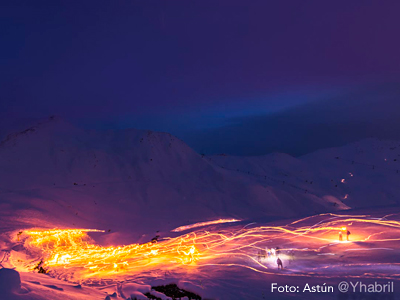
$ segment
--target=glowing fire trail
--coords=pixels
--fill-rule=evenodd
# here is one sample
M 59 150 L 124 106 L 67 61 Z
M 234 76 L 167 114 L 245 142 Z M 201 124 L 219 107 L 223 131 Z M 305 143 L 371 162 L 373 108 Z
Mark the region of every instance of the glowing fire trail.
M 233 219 L 218 219 L 218 220 L 202 222 L 189 225 L 181 226 L 171 231 L 174 232 L 180 232 L 191 229 L 201 227 L 210 225 L 227 223 L 236 222 L 240 221 L 241 220 Z
M 211 232 L 206 230 L 194 232 L 173 238 L 168 238 L 158 243 L 136 244 L 114 247 L 103 247 L 95 244 L 86 233 L 91 232 L 104 232 L 99 230 L 77 229 L 33 230 L 24 232 L 25 236 L 25 246 L 33 256 L 40 257 L 44 262 L 44 267 L 54 274 L 67 274 L 67 278 L 75 281 L 88 280 L 99 278 L 117 278 L 124 275 L 134 276 L 174 270 L 181 271 L 195 270 L 205 266 L 233 266 L 244 267 L 258 272 L 267 273 L 268 267 L 256 259 L 255 252 L 265 249 L 266 242 L 271 241 L 284 240 L 292 243 L 290 250 L 295 245 L 302 245 L 307 238 L 307 251 L 319 252 L 324 247 L 337 243 L 337 232 L 343 230 L 343 226 L 351 224 L 352 228 L 358 228 L 359 233 L 353 236 L 359 241 L 381 241 L 400 240 L 384 236 L 389 230 L 382 231 L 382 226 L 390 229 L 391 234 L 396 229 L 400 234 L 400 222 L 392 220 L 367 218 L 367 216 L 333 215 L 329 219 L 320 221 L 312 226 L 299 226 L 303 222 L 307 222 L 311 218 L 305 218 L 285 226 L 262 226 L 251 228 L 234 226 L 234 229 Z M 366 224 L 369 229 L 367 234 L 362 229 Z M 280 249 L 282 254 L 290 249 Z M 303 251 L 300 246 L 296 251 Z M 377 231 L 372 234 L 371 230 Z M 294 228 L 294 224 L 299 227 Z

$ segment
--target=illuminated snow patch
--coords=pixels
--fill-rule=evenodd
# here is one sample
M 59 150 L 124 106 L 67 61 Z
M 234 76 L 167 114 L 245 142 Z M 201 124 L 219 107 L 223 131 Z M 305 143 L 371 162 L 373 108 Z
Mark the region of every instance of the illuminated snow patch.
M 209 225 L 226 223 L 235 222 L 237 222 L 241 220 L 233 219 L 218 219 L 218 220 L 202 222 L 197 223 L 189 225 L 181 226 L 177 228 L 172 230 L 172 232 L 179 232 L 195 228 Z

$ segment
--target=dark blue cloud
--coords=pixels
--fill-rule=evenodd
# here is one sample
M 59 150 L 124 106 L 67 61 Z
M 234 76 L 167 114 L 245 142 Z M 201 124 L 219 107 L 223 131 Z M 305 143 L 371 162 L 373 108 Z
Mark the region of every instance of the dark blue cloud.
M 204 132 L 231 122 L 242 125 L 249 123 L 248 116 L 274 113 L 315 100 L 325 93 L 327 98 L 333 90 L 349 89 L 369 81 L 385 82 L 399 75 L 400 55 L 400 40 L 398 36 L 400 2 L 354 1 L 267 1 L 263 0 L 245 1 L 239 0 L 205 1 L 75 1 L 49 0 L 39 1 L 18 0 L 2 5 L 0 12 L 0 119 L 28 120 L 55 114 L 86 127 L 107 128 L 137 127 L 171 132 L 186 139 L 197 148 L 209 149 L 209 140 L 213 137 Z M 277 149 L 280 144 L 276 142 L 274 148 L 256 144 L 247 152 L 256 153 Z M 288 131 L 285 136 L 298 140 Z M 298 119 L 298 127 L 307 126 Z M 230 140 L 237 140 L 227 131 Z
M 361 89 L 329 99 L 324 99 L 296 107 L 273 114 L 249 116 L 230 120 L 231 124 L 226 126 L 193 132 L 183 138 L 192 146 L 200 152 L 211 153 L 226 153 L 236 155 L 260 155 L 272 152 L 283 152 L 298 155 L 306 154 L 321 148 L 339 146 L 358 140 L 371 137 L 400 140 L 400 83 L 392 83 Z

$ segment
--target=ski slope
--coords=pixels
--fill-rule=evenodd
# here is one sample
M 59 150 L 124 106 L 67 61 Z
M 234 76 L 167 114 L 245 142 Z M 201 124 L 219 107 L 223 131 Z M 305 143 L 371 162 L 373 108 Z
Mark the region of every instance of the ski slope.
M 275 281 L 303 285 L 307 282 L 337 284 L 341 278 L 360 278 L 370 281 L 375 277 L 396 282 L 400 252 L 397 228 L 385 227 L 385 220 L 399 221 L 400 174 L 397 172 L 400 157 L 400 142 L 370 139 L 337 148 L 325 149 L 296 158 L 279 152 L 258 157 L 237 157 L 227 155 L 200 156 L 182 141 L 167 133 L 129 129 L 129 130 L 92 131 L 77 128 L 56 117 L 32 125 L 24 130 L 9 135 L 0 143 L 0 299 L 146 299 L 149 292 L 162 299 L 169 299 L 167 295 L 151 290 L 155 286 L 173 283 L 181 288 L 201 296 L 203 299 L 260 299 L 271 297 L 268 284 Z M 26 233 L 32 230 L 95 229 L 102 233 L 90 233 L 90 244 L 102 250 L 132 245 L 150 245 L 162 252 L 163 243 L 175 241 L 194 242 L 184 247 L 168 248 L 171 252 L 164 252 L 176 259 L 176 253 L 187 253 L 193 256 L 184 267 L 165 264 L 88 282 L 79 276 L 83 263 L 72 266 L 53 266 L 49 264 L 50 253 L 26 246 Z M 335 213 L 344 217 L 334 217 L 346 221 L 345 215 L 355 215 L 357 219 L 381 220 L 381 224 L 343 221 L 333 229 L 325 229 L 313 237 L 302 234 L 293 236 L 278 231 L 286 226 L 293 232 L 319 225 L 333 217 L 325 213 Z M 277 272 L 274 260 L 265 260 L 258 255 L 260 249 L 278 246 L 285 250 L 283 256 L 285 269 Z M 276 228 L 271 231 L 257 232 L 255 241 L 253 238 L 234 239 L 230 244 L 221 236 L 221 233 L 235 234 L 244 228 L 253 230 L 260 227 Z M 216 248 L 228 255 L 221 260 L 210 254 L 203 244 L 213 245 L 208 238 L 208 233 L 224 242 L 222 248 Z M 350 243 L 337 243 L 337 226 L 355 226 Z M 43 259 L 49 274 L 38 274 L 32 268 Z M 201 247 L 192 239 L 192 233 L 206 238 L 207 243 L 203 243 Z M 130 258 L 131 262 L 143 263 L 142 254 Z M 279 294 L 279 299 L 292 299 L 290 294 Z M 125 260 L 114 261 L 109 267 L 124 263 Z M 306 298 L 319 299 L 320 295 L 307 295 Z M 222 219 L 233 220 L 229 224 L 217 221 Z M 202 257 L 202 267 L 196 259 Z M 385 238 L 377 238 L 385 231 Z M 337 295 L 326 295 L 336 300 Z

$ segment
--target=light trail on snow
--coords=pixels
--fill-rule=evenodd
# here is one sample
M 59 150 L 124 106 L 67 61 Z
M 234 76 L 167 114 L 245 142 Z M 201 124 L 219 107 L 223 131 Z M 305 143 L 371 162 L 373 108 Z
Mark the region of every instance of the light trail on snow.
M 202 222 L 197 223 L 189 225 L 181 226 L 172 230 L 171 232 L 180 232 L 188 230 L 195 228 L 211 225 L 227 223 L 236 222 L 240 221 L 241 220 L 233 219 L 218 219 L 218 220 Z
M 278 256 L 287 261 L 293 260 L 294 253 L 313 253 L 330 257 L 337 250 L 333 248 L 327 253 L 321 252 L 328 247 L 348 247 L 339 251 L 361 251 L 369 248 L 363 248 L 363 242 L 383 242 L 400 240 L 400 222 L 383 218 L 374 218 L 364 215 L 348 215 L 322 214 L 315 216 L 301 219 L 283 226 L 247 226 L 243 227 L 233 224 L 215 232 L 204 230 L 195 231 L 172 238 L 166 238 L 158 242 L 105 247 L 98 245 L 89 237 L 88 233 L 98 233 L 104 231 L 88 229 L 60 229 L 48 230 L 36 229 L 23 232 L 24 246 L 32 255 L 43 261 L 42 266 L 52 274 L 64 274 L 65 279 L 82 282 L 99 279 L 116 279 L 128 276 L 149 276 L 163 272 L 200 272 L 204 267 L 211 266 L 219 268 L 234 267 L 246 268 L 259 273 L 272 274 L 271 266 L 275 266 L 275 261 Z M 347 231 L 350 225 L 352 232 L 350 241 L 338 242 L 338 233 Z M 266 258 L 267 249 L 283 244 L 285 247 L 276 247 L 276 254 Z M 315 272 L 308 274 L 304 272 L 295 276 L 316 276 Z M 370 247 L 375 250 L 390 249 L 386 247 Z M 316 218 L 318 222 L 310 224 Z M 290 276 L 295 274 L 285 274 Z

